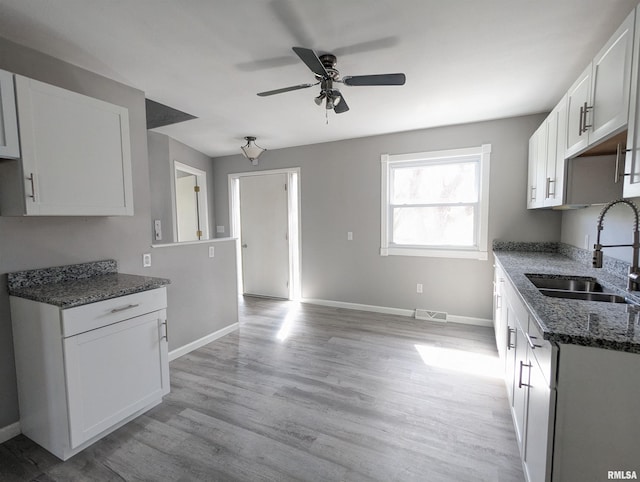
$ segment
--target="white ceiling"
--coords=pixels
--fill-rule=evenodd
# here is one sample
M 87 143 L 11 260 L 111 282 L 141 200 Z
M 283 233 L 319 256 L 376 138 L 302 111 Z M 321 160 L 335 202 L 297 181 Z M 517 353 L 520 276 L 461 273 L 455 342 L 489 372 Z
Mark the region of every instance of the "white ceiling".
M 0 36 L 143 90 L 149 98 L 199 117 L 195 120 L 156 129 L 213 157 L 238 153 L 244 136 L 255 135 L 260 146 L 272 149 L 423 128 L 549 111 L 639 0 L 172 0 L 0 0 Z M 406 72 L 407 80 L 405 87 L 339 87 L 352 110 L 341 115 L 329 112 L 327 126 L 324 109 L 313 102 L 319 87 L 259 98 L 255 93 L 314 81 L 313 75 L 290 48 L 294 45 L 339 55 L 337 67 L 343 75 Z

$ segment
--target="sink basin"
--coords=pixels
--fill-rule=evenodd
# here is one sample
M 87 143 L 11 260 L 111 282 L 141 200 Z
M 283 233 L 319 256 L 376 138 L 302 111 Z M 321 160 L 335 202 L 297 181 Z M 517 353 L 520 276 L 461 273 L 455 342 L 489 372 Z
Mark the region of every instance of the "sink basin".
M 630 303 L 625 297 L 616 294 L 610 290 L 604 288 L 596 279 L 591 277 L 546 275 L 542 274 L 526 274 L 527 278 L 534 284 L 543 295 L 551 297 L 568 299 L 603 302 L 616 303 Z
M 601 284 L 597 282 L 594 278 L 586 277 L 551 277 L 543 275 L 526 275 L 533 284 L 539 289 L 560 290 L 567 291 L 590 292 L 595 292 L 599 293 L 606 292 L 603 288 Z
M 552 289 L 545 289 L 543 288 L 538 290 L 546 296 L 569 299 L 573 299 L 591 301 L 596 301 L 614 303 L 627 303 L 625 297 L 610 293 L 597 292 L 579 291 L 558 290 Z

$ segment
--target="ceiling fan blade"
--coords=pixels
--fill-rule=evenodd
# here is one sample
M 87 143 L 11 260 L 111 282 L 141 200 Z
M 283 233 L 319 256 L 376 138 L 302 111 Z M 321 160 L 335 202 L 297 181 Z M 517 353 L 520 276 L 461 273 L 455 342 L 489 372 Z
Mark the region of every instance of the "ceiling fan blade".
M 341 92 L 335 91 L 339 96 L 340 100 L 334 108 L 334 112 L 337 114 L 343 113 L 348 111 L 349 107 L 345 100 L 345 99 Z
M 344 84 L 351 86 L 373 86 L 396 85 L 405 85 L 406 77 L 404 73 L 395 73 L 393 74 L 361 75 L 362 76 L 345 76 L 342 80 Z
M 299 47 L 292 47 L 294 51 L 307 66 L 307 67 L 317 75 L 323 78 L 328 78 L 329 76 L 324 66 L 314 51 L 310 49 Z
M 317 83 L 307 83 L 289 87 L 262 92 L 256 95 L 264 97 L 287 92 L 292 91 L 308 88 L 319 84 Z

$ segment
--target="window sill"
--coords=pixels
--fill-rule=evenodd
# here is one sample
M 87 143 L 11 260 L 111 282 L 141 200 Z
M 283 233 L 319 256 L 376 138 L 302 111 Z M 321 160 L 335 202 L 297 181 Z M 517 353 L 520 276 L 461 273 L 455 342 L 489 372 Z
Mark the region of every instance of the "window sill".
M 467 259 L 484 260 L 488 260 L 488 252 L 479 250 L 454 250 L 419 248 L 409 248 L 390 247 L 386 248 L 380 248 L 380 256 L 389 256 L 393 255 L 402 256 L 430 257 Z

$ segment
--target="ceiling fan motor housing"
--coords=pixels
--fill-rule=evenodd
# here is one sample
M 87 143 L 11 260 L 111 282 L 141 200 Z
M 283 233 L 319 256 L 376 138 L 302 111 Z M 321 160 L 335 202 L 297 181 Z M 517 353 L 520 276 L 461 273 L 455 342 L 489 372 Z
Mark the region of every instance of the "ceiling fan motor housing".
M 339 80 L 339 71 L 335 68 L 337 61 L 336 56 L 332 54 L 322 54 L 319 58 L 331 80 Z M 323 76 L 315 74 L 318 80 L 322 80 Z

